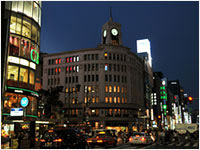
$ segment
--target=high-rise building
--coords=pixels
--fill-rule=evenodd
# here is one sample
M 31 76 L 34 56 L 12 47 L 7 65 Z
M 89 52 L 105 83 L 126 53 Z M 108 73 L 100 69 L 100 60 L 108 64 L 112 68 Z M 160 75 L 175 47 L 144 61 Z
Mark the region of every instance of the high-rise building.
M 11 124 L 17 120 L 19 122 L 34 121 L 37 117 L 37 101 L 38 93 L 35 88 L 37 67 L 39 63 L 40 40 L 41 20 L 41 1 L 7 1 L 2 3 L 2 15 L 3 20 L 2 25 L 3 31 L 2 29 L 3 35 L 2 33 L 3 47 L 2 52 L 4 52 L 2 56 L 2 62 L 4 62 L 2 65 L 2 101 L 2 117 L 3 123 L 8 122 Z
M 104 24 L 102 28 L 102 40 L 100 45 L 96 48 L 90 48 L 51 54 L 45 55 L 43 61 L 43 88 L 47 90 L 59 86 L 63 86 L 64 90 L 60 97 L 64 104 L 64 109 L 60 119 L 65 122 L 66 121 L 71 124 L 80 124 L 86 121 L 94 128 L 98 128 L 102 127 L 109 128 L 115 128 L 118 130 L 126 130 L 130 129 L 136 130 L 138 126 L 144 126 L 143 120 L 145 119 L 137 120 L 139 109 L 141 114 L 145 114 L 144 94 L 143 69 L 144 63 L 142 59 L 132 52 L 131 52 L 129 48 L 122 45 L 122 41 L 121 24 L 112 21 L 112 17 L 110 17 L 109 21 Z M 80 92 L 76 90 L 77 85 L 80 85 Z

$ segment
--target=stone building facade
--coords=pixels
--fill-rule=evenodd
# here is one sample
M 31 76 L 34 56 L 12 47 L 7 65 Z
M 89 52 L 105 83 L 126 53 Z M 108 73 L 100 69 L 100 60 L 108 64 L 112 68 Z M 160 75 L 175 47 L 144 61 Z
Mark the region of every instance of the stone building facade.
M 144 93 L 144 67 L 143 60 L 136 55 L 135 53 L 131 52 L 129 48 L 122 45 L 121 24 L 114 22 L 111 17 L 108 22 L 103 25 L 102 30 L 102 43 L 96 47 L 98 48 L 89 48 L 45 55 L 43 58 L 43 89 L 49 89 L 52 87 L 61 86 L 65 87 L 60 96 L 60 100 L 62 100 L 64 104 L 62 119 L 62 121 L 68 121 L 72 124 L 87 122 L 94 128 L 106 127 L 107 128 L 115 128 L 118 130 L 136 129 L 136 126 L 140 124 L 137 119 L 139 110 L 145 110 Z M 80 85 L 80 91 L 77 91 L 77 85 Z

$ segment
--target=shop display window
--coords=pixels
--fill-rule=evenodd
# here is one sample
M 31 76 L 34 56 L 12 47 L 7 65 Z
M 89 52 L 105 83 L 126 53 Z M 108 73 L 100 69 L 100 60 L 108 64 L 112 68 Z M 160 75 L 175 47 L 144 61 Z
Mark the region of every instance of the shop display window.
M 17 81 L 18 79 L 18 73 L 19 67 L 15 66 L 8 65 L 8 71 L 7 76 L 7 80 L 12 80 Z
M 29 83 L 33 85 L 34 84 L 35 84 L 34 72 L 32 71 L 30 71 L 29 78 Z
M 23 82 L 28 83 L 28 69 L 22 68 L 20 68 L 20 72 L 19 81 Z
M 25 1 L 24 4 L 24 12 L 27 16 L 32 17 L 32 6 L 33 2 L 31 1 Z
M 9 55 L 19 56 L 20 41 L 20 39 L 18 37 L 14 36 L 10 36 L 9 40 L 10 44 L 10 48 Z
M 30 41 L 26 39 L 23 38 L 21 41 L 20 55 L 21 56 L 28 58 L 30 58 Z
M 24 17 L 23 20 L 22 35 L 26 37 L 31 38 L 31 20 L 26 17 Z

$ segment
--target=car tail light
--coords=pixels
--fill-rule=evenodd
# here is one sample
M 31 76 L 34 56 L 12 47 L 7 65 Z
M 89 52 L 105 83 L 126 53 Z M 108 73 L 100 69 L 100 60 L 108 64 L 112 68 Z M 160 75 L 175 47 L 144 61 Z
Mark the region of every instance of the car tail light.
M 54 131 L 52 130 L 48 130 L 49 133 L 50 131 L 50 133 Z
M 147 138 L 143 137 L 142 136 L 141 141 L 145 141 L 146 139 Z
M 91 140 L 87 140 L 88 143 L 91 143 L 93 141 Z
M 52 141 L 54 142 L 62 142 L 62 139 L 56 139 L 54 140 Z
M 45 142 L 45 140 L 44 139 L 40 139 L 40 142 Z
M 130 136 L 129 141 L 132 141 L 134 139 L 131 137 Z
M 139 135 L 136 135 L 136 137 L 139 137 Z
M 103 140 L 97 140 L 97 143 L 103 143 Z

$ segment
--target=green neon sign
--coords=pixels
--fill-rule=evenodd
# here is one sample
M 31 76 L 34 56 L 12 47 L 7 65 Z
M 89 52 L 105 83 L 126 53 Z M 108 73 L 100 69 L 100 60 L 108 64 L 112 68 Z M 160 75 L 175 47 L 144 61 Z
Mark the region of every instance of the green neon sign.
M 25 117 L 29 117 L 38 118 L 38 116 L 32 115 L 25 115 Z
M 163 109 L 165 109 L 166 111 L 167 107 L 166 105 L 165 105 L 163 105 Z
M 34 49 L 32 49 L 31 52 L 30 57 L 31 55 L 31 60 L 34 62 L 36 62 L 36 64 L 39 64 L 39 53 Z M 36 58 L 33 57 L 33 51 L 36 55 Z
M 9 89 L 20 90 L 30 92 L 36 94 L 38 96 L 40 95 L 36 92 L 26 89 L 19 88 L 13 87 L 6 87 Z

